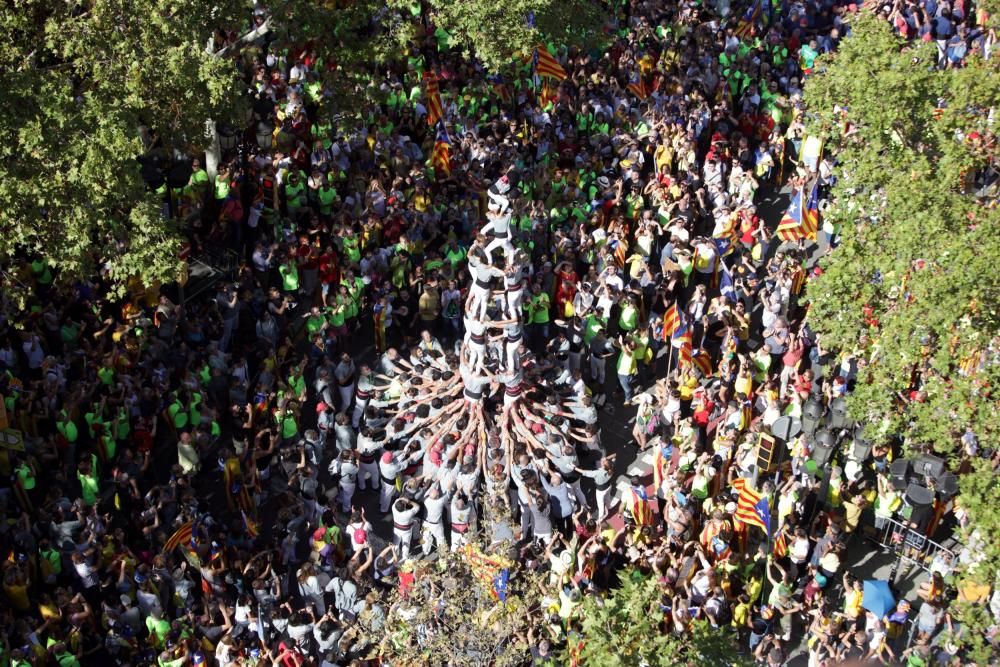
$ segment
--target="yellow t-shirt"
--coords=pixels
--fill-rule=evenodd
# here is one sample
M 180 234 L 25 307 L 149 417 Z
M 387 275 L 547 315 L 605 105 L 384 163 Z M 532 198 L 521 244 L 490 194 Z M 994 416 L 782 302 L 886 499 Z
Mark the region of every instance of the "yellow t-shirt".
M 698 386 L 698 380 L 692 375 L 688 374 L 683 378 L 678 387 L 681 399 L 686 401 L 692 399 L 694 391 Z
M 752 377 L 748 376 L 739 376 L 735 382 L 735 393 L 750 397 L 753 385 Z
M 26 585 L 14 583 L 4 583 L 3 587 L 6 595 L 12 607 L 17 610 L 22 611 L 29 609 L 30 604 Z
M 861 612 L 861 607 L 863 599 L 863 591 L 853 590 L 848 592 L 845 598 L 845 615 L 853 619 L 858 617 Z

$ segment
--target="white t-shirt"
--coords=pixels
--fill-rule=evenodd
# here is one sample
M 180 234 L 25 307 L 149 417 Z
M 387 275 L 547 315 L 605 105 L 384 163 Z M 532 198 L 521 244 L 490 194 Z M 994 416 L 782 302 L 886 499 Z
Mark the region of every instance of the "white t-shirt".
M 74 563 L 74 568 L 81 581 L 84 588 L 90 588 L 96 586 L 98 583 L 98 576 L 96 570 L 84 561 L 83 563 Z
M 37 336 L 32 336 L 30 340 L 23 343 L 23 350 L 28 360 L 28 364 L 31 369 L 36 369 L 40 368 L 45 358 L 45 353 Z

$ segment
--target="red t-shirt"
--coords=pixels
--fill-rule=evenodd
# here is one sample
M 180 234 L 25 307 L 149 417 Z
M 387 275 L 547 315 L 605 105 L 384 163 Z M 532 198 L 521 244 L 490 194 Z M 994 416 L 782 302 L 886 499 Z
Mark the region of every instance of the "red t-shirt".
M 317 250 L 311 245 L 300 245 L 296 250 L 296 255 L 298 259 L 300 268 L 305 269 L 314 269 L 318 268 L 319 254 Z
M 333 284 L 339 282 L 339 269 L 335 253 L 325 253 L 320 256 L 319 265 L 320 279 L 325 284 Z
M 782 358 L 783 365 L 793 367 L 801 360 L 804 355 L 805 348 L 801 346 L 791 346 L 785 353 Z
M 714 409 L 714 403 L 708 400 L 703 406 L 695 410 L 692 415 L 692 418 L 695 424 L 702 427 L 707 427 L 712 413 Z

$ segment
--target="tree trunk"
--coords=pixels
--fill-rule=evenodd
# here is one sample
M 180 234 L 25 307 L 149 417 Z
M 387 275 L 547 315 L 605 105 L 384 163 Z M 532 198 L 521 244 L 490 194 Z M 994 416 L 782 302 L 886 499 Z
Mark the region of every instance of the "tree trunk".
M 217 124 L 213 119 L 206 121 L 206 134 L 210 140 L 209 144 L 205 152 L 205 169 L 211 182 L 214 180 L 218 172 L 219 164 L 221 160 L 221 148 Z

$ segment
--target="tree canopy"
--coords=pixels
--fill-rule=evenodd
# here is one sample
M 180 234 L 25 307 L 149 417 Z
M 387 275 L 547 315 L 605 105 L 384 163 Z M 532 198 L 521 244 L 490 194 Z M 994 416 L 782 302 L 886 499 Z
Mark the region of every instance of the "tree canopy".
M 970 57 L 964 68 L 939 68 L 935 44 L 903 42 L 886 22 L 863 14 L 852 24 L 852 34 L 833 55 L 824 56 L 804 89 L 814 131 L 822 133 L 835 148 L 839 166 L 826 221 L 842 226 L 842 244 L 821 265 L 824 273 L 809 285 L 810 321 L 821 334 L 824 347 L 856 354 L 861 363 L 857 386 L 849 399 L 850 410 L 872 439 L 884 441 L 902 434 L 905 455 L 930 452 L 967 465 L 968 471 L 961 475 L 958 502 L 969 514 L 957 535 L 964 546 L 957 583 L 959 590 L 993 585 L 1000 570 L 1000 527 L 995 510 L 997 483 L 991 465 L 973 460 L 976 445 L 992 450 L 1000 439 L 1000 412 L 995 388 L 1000 380 L 1000 315 L 1000 276 L 994 266 L 1000 254 L 1000 211 L 995 207 L 996 185 L 985 178 L 997 153 L 992 121 L 1000 91 L 999 62 Z M 978 662 L 986 663 L 992 649 L 983 636 L 991 621 L 980 602 L 958 601 L 954 614 L 965 628 L 958 639 Z
M 903 434 L 909 452 L 930 451 L 949 458 L 960 454 L 960 439 L 968 429 L 982 442 L 996 442 L 1000 434 L 1000 416 L 994 387 L 1000 379 L 1000 367 L 996 364 L 1000 278 L 993 264 L 1000 255 L 1000 211 L 988 205 L 981 178 L 995 152 L 990 110 L 1000 96 L 997 59 L 984 61 L 972 56 L 964 69 L 936 68 L 937 53 L 934 44 L 903 42 L 884 21 L 863 14 L 852 24 L 852 34 L 836 52 L 818 60 L 818 73 L 809 79 L 804 93 L 814 131 L 825 135 L 839 162 L 825 221 L 842 226 L 842 245 L 821 264 L 824 273 L 809 287 L 810 321 L 821 334 L 824 348 L 856 354 L 861 361 L 858 385 L 848 401 L 853 414 L 876 441 Z
M 232 104 L 237 72 L 230 61 L 214 57 L 206 48 L 218 26 L 235 20 L 238 1 L 215 3 L 212 13 L 195 0 L 94 0 L 90 2 L 57 2 L 53 0 L 24 0 L 0 11 L 0 88 L 0 145 L 0 256 L 8 259 L 20 253 L 45 257 L 67 275 L 82 275 L 106 263 L 112 279 L 120 284 L 136 274 L 151 282 L 177 277 L 179 239 L 160 214 L 160 202 L 141 179 L 136 159 L 146 151 L 139 128 L 150 128 L 164 145 L 191 153 L 203 147 L 205 120 L 223 115 Z
M 678 636 L 664 628 L 663 593 L 655 578 L 639 576 L 637 572 L 629 570 L 621 573 L 621 585 L 605 597 L 585 596 L 579 614 L 582 636 L 579 641 L 569 643 L 566 650 L 565 664 L 575 657 L 583 667 L 645 665 L 653 667 L 685 667 L 689 665 L 731 667 L 742 664 L 735 650 L 735 637 L 725 628 L 712 629 L 708 621 L 694 621 L 683 636 Z
M 142 180 L 137 159 L 155 146 L 168 155 L 199 155 L 211 142 L 205 123 L 216 120 L 242 128 L 239 111 L 247 102 L 240 64 L 253 45 L 233 38 L 254 28 L 247 5 L 236 0 L 213 3 L 211 11 L 195 0 L 90 0 L 86 1 L 20 0 L 0 11 L 0 87 L 0 139 L 0 259 L 43 257 L 67 278 L 90 274 L 100 266 L 106 267 L 112 283 L 119 287 L 136 277 L 148 284 L 176 279 L 179 269 L 180 231 L 161 215 L 162 199 Z M 499 5 L 484 1 L 455 3 L 436 0 L 342 3 L 275 0 L 259 4 L 269 17 L 257 32 L 290 45 L 309 43 L 325 61 L 324 80 L 329 96 L 338 96 L 338 107 L 348 107 L 360 89 L 371 91 L 375 64 L 398 60 L 415 48 L 426 51 L 435 44 L 477 59 L 482 66 L 496 71 L 514 64 L 544 37 L 562 43 L 581 43 L 598 32 L 600 3 L 584 0 L 561 4 L 548 0 L 517 0 Z
M 468 57 L 475 57 L 488 71 L 499 72 L 521 63 L 519 58 L 524 57 L 542 40 L 564 45 L 584 45 L 593 40 L 601 24 L 602 3 L 591 0 L 577 0 L 573 2 L 557 2 L 553 0 L 515 0 L 499 3 L 488 0 L 472 0 L 465 2 L 453 2 L 449 0 L 390 0 L 385 4 L 397 23 L 392 29 L 382 30 L 389 53 L 420 41 L 428 28 L 437 39 L 438 44 L 459 51 Z

